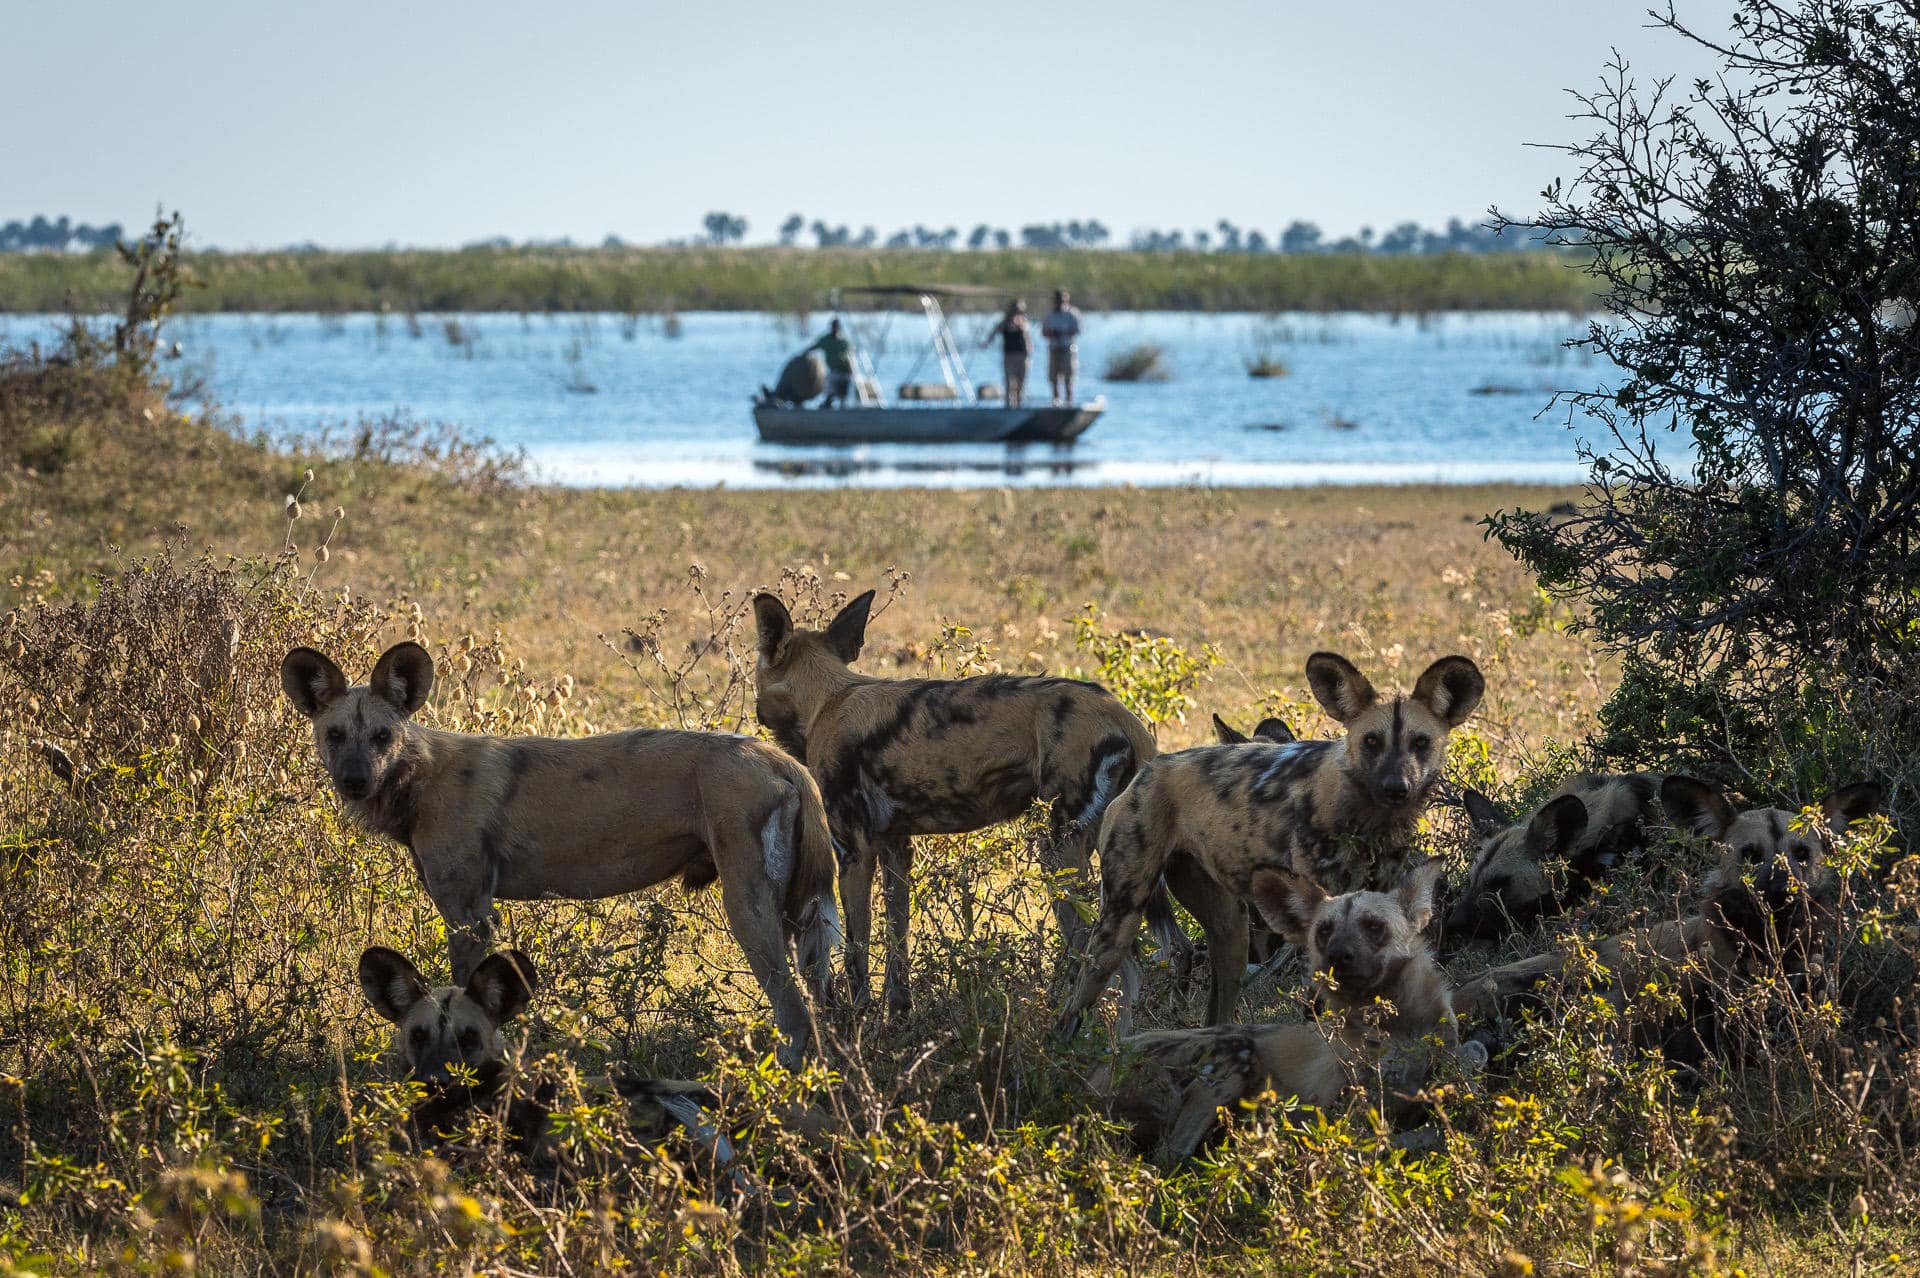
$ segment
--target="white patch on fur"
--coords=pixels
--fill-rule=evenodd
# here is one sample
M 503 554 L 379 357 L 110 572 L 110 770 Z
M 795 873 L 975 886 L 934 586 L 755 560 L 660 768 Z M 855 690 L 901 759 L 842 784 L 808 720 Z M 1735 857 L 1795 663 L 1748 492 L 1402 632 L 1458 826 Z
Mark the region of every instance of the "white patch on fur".
M 1115 754 L 1105 757 L 1096 773 L 1093 790 L 1079 818 L 1082 823 L 1090 824 L 1099 818 L 1114 797 L 1119 770 L 1130 760 L 1128 756 Z
M 1262 774 L 1255 786 L 1256 789 L 1265 787 L 1288 763 L 1295 755 L 1305 752 L 1309 743 L 1296 741 L 1274 745 L 1275 759 Z
M 726 1135 L 706 1120 L 705 1110 L 688 1095 L 671 1095 L 657 1098 L 660 1105 L 687 1130 L 691 1137 L 712 1155 L 717 1166 L 727 1166 L 733 1160 L 733 1149 Z
M 783 819 L 787 814 L 787 805 L 783 803 L 770 814 L 761 833 L 766 870 L 771 880 L 784 885 L 792 873 L 794 861 L 794 848 L 788 834 L 788 823 Z

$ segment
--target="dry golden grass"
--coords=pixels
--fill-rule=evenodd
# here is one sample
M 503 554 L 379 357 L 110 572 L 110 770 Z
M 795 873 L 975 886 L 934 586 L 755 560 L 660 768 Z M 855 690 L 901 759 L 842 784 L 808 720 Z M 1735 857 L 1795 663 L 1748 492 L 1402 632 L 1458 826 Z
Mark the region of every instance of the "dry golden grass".
M 1582 1023 L 1546 1039 L 1494 1089 L 1449 1100 L 1447 1152 L 1422 1160 L 1387 1155 L 1362 1116 L 1301 1135 L 1247 1114 L 1219 1159 L 1162 1177 L 1124 1148 L 1077 1082 L 1088 1062 L 1045 1039 L 1053 938 L 1021 829 L 927 841 L 916 884 L 917 1009 L 904 1024 L 837 1014 L 842 1104 L 872 1117 L 856 1136 L 810 1151 L 765 1122 L 748 1143 L 756 1167 L 802 1190 L 805 1212 L 764 1201 L 718 1213 L 710 1189 L 626 1142 L 621 1110 L 579 1079 L 610 1062 L 722 1078 L 746 1113 L 774 1111 L 793 1084 L 758 1070 L 740 1032 L 759 1001 L 706 893 L 512 905 L 503 934 L 535 956 L 545 980 L 527 1036 L 563 1085 L 578 1180 L 522 1169 L 495 1147 L 446 1165 L 383 1153 L 406 1102 L 376 1058 L 385 1035 L 350 983 L 359 946 L 395 943 L 437 971 L 445 941 L 400 849 L 345 829 L 273 673 L 291 642 L 319 642 L 361 677 L 379 646 L 413 632 L 460 657 L 425 713 L 445 728 L 573 733 L 676 719 L 663 668 L 689 668 L 696 717 L 737 721 L 739 652 L 698 654 L 755 588 L 781 583 L 818 605 L 911 574 L 869 630 L 868 671 L 1091 666 L 1070 622 L 1091 604 L 1104 634 L 1137 629 L 1218 657 L 1162 745 L 1201 741 L 1210 709 L 1244 725 L 1274 709 L 1314 736 L 1332 730 L 1305 702 L 1300 667 L 1314 648 L 1344 650 L 1380 681 L 1405 683 L 1436 654 L 1467 651 L 1488 671 L 1489 696 L 1455 758 L 1456 775 L 1514 781 L 1589 726 L 1610 675 L 1477 526 L 1487 509 L 1558 496 L 1521 488 L 862 492 L 579 491 L 509 484 L 457 448 L 420 464 L 375 441 L 350 461 L 274 451 L 180 420 L 138 396 L 76 415 L 0 415 L 0 604 L 17 608 L 0 643 L 0 851 L 0 947 L 20 957 L 0 972 L 0 1258 L 45 1252 L 44 1272 L 194 1263 L 204 1270 L 552 1271 L 1186 1273 L 1254 1264 L 1282 1272 L 1635 1272 L 1895 1272 L 1916 1243 L 1901 1146 L 1920 1061 L 1794 1004 L 1799 1043 L 1764 1072 L 1686 1091 L 1656 1063 L 1621 1058 Z M 58 784 L 25 740 L 55 735 L 98 771 L 98 789 Z M 261 561 L 120 571 L 168 542 Z M 1289 992 L 1252 990 L 1247 1017 L 1294 1013 Z M 1149 1019 L 1192 1017 L 1156 973 Z M 93 601 L 91 610 L 41 612 L 40 602 Z

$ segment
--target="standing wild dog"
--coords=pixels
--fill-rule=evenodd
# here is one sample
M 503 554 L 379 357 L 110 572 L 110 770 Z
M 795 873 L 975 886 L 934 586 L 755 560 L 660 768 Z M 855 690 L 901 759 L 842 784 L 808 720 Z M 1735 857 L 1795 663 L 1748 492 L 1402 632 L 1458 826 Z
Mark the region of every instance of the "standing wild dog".
M 1661 784 L 1660 801 L 1676 828 L 1723 844 L 1723 861 L 1704 883 L 1701 912 L 1604 938 L 1590 946 L 1608 1000 L 1619 1010 L 1635 992 L 1657 982 L 1680 990 L 1689 1021 L 1711 1016 L 1711 996 L 1725 993 L 1730 983 L 1762 969 L 1796 981 L 1805 971 L 1824 928 L 1835 922 L 1835 911 L 1822 899 L 1838 882 L 1826 860 L 1834 838 L 1879 809 L 1884 795 L 1878 783 L 1859 783 L 1837 790 L 1820 803 L 1825 822 L 1805 822 L 1799 813 L 1769 807 L 1738 812 L 1718 789 L 1687 776 L 1670 776 Z M 1537 1000 L 1536 987 L 1573 971 L 1572 956 L 1556 951 L 1496 967 L 1458 990 L 1455 1002 L 1462 1014 L 1485 1018 L 1513 1014 L 1518 1007 Z
M 1365 677 L 1343 657 L 1321 651 L 1307 661 L 1308 682 L 1321 706 L 1347 729 L 1344 739 L 1199 747 L 1157 757 L 1109 809 L 1100 831 L 1102 906 L 1084 969 L 1059 1018 L 1058 1031 L 1068 1037 L 1119 966 L 1140 923 L 1149 894 L 1161 875 L 1206 931 L 1212 978 L 1210 1023 L 1231 1022 L 1249 943 L 1246 908 L 1253 875 L 1261 869 L 1287 869 L 1338 893 L 1395 886 L 1404 875 L 1420 811 L 1443 774 L 1447 736 L 1480 702 L 1485 683 L 1475 663 L 1463 656 L 1442 657 L 1421 674 L 1412 693 L 1381 700 Z
M 1606 878 L 1623 858 L 1645 845 L 1645 820 L 1659 790 L 1661 778 L 1655 774 L 1603 775 L 1580 773 L 1568 778 L 1523 822 L 1515 824 L 1484 793 L 1469 789 L 1463 803 L 1480 844 L 1461 896 L 1444 923 L 1447 938 L 1493 939 L 1580 903 L 1594 882 Z M 1557 885 L 1549 861 L 1565 860 L 1564 882 Z
M 796 1063 L 810 1027 L 805 1002 L 793 981 L 787 950 L 791 940 L 817 995 L 825 995 L 837 915 L 832 897 L 833 851 L 818 790 L 805 770 L 770 745 L 744 736 L 665 730 L 634 730 L 576 739 L 466 735 L 427 728 L 411 721 L 432 689 L 433 663 L 424 647 L 404 641 L 381 656 L 366 685 L 350 687 L 336 663 L 313 649 L 296 648 L 282 661 L 282 686 L 293 705 L 313 722 L 316 751 L 353 822 L 408 846 L 426 890 L 448 925 L 455 982 L 470 980 L 491 940 L 494 900 L 593 899 L 636 891 L 677 875 L 690 890 L 719 879 L 728 922 L 787 1039 L 781 1058 Z
M 1189 1157 L 1218 1123 L 1218 1111 L 1267 1091 L 1327 1110 L 1355 1083 L 1377 1083 L 1384 1111 L 1406 1119 L 1415 1109 L 1408 1099 L 1424 1085 L 1431 1066 L 1431 1038 L 1462 1067 L 1474 1071 L 1487 1063 L 1483 1045 L 1459 1041 L 1451 999 L 1451 983 L 1423 939 L 1440 864 L 1430 861 L 1414 869 L 1393 893 L 1362 891 L 1329 898 L 1312 880 L 1283 871 L 1261 871 L 1252 878 L 1252 900 L 1268 923 L 1307 952 L 1330 1014 L 1313 1024 L 1238 1025 L 1146 1033 L 1122 1040 L 1122 1053 L 1137 1053 L 1148 1067 L 1145 1087 L 1126 1089 L 1143 1100 L 1134 1104 L 1135 1135 L 1165 1165 Z M 1096 1088 L 1111 1090 L 1113 1070 L 1095 1077 Z M 1386 1015 L 1370 1014 L 1377 1004 Z
M 1211 716 L 1217 742 L 1222 745 L 1246 744 L 1254 740 L 1282 745 L 1297 740 L 1297 736 L 1285 721 L 1277 717 L 1269 717 L 1260 721 L 1250 734 L 1241 732 L 1226 722 L 1217 713 Z M 1267 927 L 1255 908 L 1248 903 L 1249 933 L 1247 962 L 1249 975 L 1273 961 L 1280 952 L 1284 938 L 1280 933 Z
M 885 988 L 889 1009 L 902 1012 L 911 1005 L 907 949 L 913 835 L 970 832 L 1020 816 L 1037 799 L 1051 805 L 1047 855 L 1076 882 L 1084 882 L 1092 839 L 1103 812 L 1156 750 L 1148 729 L 1107 690 L 1091 682 L 1049 677 L 989 675 L 954 680 L 874 678 L 850 669 L 862 650 L 873 594 L 870 590 L 849 602 L 824 631 L 796 628 L 786 604 L 766 592 L 754 597 L 757 628 L 756 715 L 782 746 L 816 775 L 841 856 L 840 885 L 847 934 L 846 965 L 855 1000 L 867 997 L 872 885 L 877 867 L 884 866 L 888 931 Z M 1156 902 L 1153 921 L 1162 947 L 1177 955 L 1185 944 L 1163 895 L 1149 883 L 1142 903 Z M 1069 949 L 1082 929 L 1074 901 L 1065 895 L 1054 904 Z

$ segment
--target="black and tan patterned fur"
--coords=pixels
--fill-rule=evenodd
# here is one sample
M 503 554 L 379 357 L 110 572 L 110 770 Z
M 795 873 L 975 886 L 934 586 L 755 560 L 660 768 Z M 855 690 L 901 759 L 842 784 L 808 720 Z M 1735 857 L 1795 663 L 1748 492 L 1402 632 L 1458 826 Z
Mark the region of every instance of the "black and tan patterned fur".
M 315 750 L 352 821 L 409 847 L 426 891 L 447 922 L 455 983 L 471 980 L 491 938 L 494 900 L 594 899 L 640 890 L 678 875 L 688 888 L 719 880 L 727 919 L 785 1037 L 781 1057 L 796 1065 L 810 1032 L 809 1012 L 789 966 L 790 941 L 817 995 L 825 994 L 838 919 L 833 899 L 833 851 L 819 792 L 807 771 L 772 745 L 734 734 L 639 730 L 574 739 L 491 737 L 434 730 L 411 721 L 433 686 L 433 660 L 419 644 L 401 643 L 382 655 L 366 685 L 351 687 L 335 662 L 313 649 L 296 648 L 282 661 L 282 688 L 295 707 L 313 722 Z
M 1334 893 L 1396 886 L 1411 860 L 1411 844 L 1420 813 L 1443 775 L 1447 735 L 1470 715 L 1485 690 L 1481 673 L 1470 659 L 1458 655 L 1437 660 L 1420 677 L 1412 693 L 1381 699 L 1363 675 L 1341 656 L 1315 653 L 1306 665 L 1309 683 L 1322 707 L 1347 729 L 1344 739 L 1204 746 L 1161 756 L 1147 766 L 1108 811 L 1099 838 L 1103 902 L 1086 963 L 1059 1019 L 1058 1031 L 1069 1036 L 1117 969 L 1139 927 L 1153 886 L 1162 877 L 1205 930 L 1212 976 L 1210 1023 L 1232 1021 L 1249 947 L 1246 904 L 1255 872 L 1281 868 L 1309 878 Z
M 855 999 L 867 996 L 872 886 L 876 871 L 884 868 L 887 921 L 886 999 L 895 1012 L 909 1007 L 908 925 L 913 835 L 969 832 L 1021 816 L 1036 800 L 1050 805 L 1050 835 L 1043 847 L 1069 881 L 1085 879 L 1094 832 L 1109 803 L 1157 751 L 1147 728 L 1102 686 L 1067 678 L 990 675 L 954 680 L 876 678 L 850 668 L 862 651 L 873 591 L 849 602 L 825 630 L 798 629 L 782 601 L 770 594 L 757 595 L 756 714 L 777 741 L 817 777 L 841 859 L 840 882 L 847 937 L 846 966 Z M 1082 928 L 1074 901 L 1065 895 L 1056 902 L 1056 914 L 1069 943 Z M 1184 946 L 1162 894 L 1158 927 L 1164 947 Z
M 1523 821 L 1515 823 L 1485 794 L 1469 789 L 1462 798 L 1479 845 L 1460 897 L 1445 921 L 1447 939 L 1494 939 L 1579 904 L 1596 881 L 1605 880 L 1622 860 L 1645 845 L 1645 822 L 1658 794 L 1662 778 L 1650 773 L 1614 775 L 1580 773 L 1567 778 Z

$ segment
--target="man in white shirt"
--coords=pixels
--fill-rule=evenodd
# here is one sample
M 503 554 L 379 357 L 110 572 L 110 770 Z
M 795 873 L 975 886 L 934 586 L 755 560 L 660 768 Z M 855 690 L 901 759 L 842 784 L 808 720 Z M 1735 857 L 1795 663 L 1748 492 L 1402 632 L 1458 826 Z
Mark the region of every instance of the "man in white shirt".
M 1080 331 L 1080 313 L 1069 304 L 1070 294 L 1063 289 L 1054 292 L 1054 307 L 1042 322 L 1042 333 L 1048 344 L 1048 369 L 1054 404 L 1074 405 L 1074 383 L 1077 372 L 1077 338 Z

